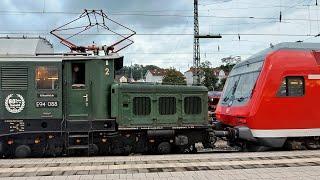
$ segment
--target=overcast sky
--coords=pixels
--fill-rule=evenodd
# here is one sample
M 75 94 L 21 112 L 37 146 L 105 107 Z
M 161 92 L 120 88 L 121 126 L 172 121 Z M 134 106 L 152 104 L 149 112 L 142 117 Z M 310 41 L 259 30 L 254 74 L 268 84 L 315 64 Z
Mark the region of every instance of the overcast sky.
M 102 9 L 113 19 L 135 30 L 138 34 L 132 39 L 136 42 L 128 48 L 119 53 L 125 56 L 125 65 L 135 64 L 153 64 L 164 68 L 173 67 L 184 72 L 192 65 L 193 53 L 193 5 L 193 0 L 89 0 L 0 0 L 0 31 L 4 37 L 8 32 L 24 32 L 27 36 L 43 35 L 54 44 L 56 51 L 68 51 L 53 37 L 47 34 L 51 30 L 77 17 L 77 12 L 81 13 L 85 9 Z M 302 40 L 306 42 L 319 42 L 320 37 L 316 38 L 292 35 L 314 35 L 320 33 L 319 25 L 320 7 L 315 5 L 315 0 L 199 0 L 199 6 L 200 16 L 199 20 L 200 28 L 200 34 L 222 34 L 222 39 L 201 39 L 200 43 L 201 55 L 201 61 L 209 60 L 214 66 L 220 65 L 220 58 L 239 55 L 244 59 L 274 43 Z M 95 39 L 95 44 L 105 43 L 106 39 L 103 35 Z M 287 36 L 247 35 L 249 34 L 287 34 Z M 91 37 L 81 36 L 79 42 L 87 40 L 92 43 Z M 278 22 L 280 11 L 282 11 L 282 22 Z M 145 35 L 147 34 L 168 34 L 166 35 Z

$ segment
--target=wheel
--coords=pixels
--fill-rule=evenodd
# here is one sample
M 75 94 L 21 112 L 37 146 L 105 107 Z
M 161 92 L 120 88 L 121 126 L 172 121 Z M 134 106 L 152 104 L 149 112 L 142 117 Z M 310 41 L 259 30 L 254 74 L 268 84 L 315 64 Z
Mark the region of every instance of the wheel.
M 20 158 L 25 158 L 29 156 L 30 156 L 31 152 L 31 148 L 27 145 L 20 145 L 16 147 L 15 152 L 15 157 Z
M 158 153 L 163 154 L 169 154 L 171 151 L 171 144 L 168 142 L 161 142 L 158 146 L 157 151 L 158 149 Z

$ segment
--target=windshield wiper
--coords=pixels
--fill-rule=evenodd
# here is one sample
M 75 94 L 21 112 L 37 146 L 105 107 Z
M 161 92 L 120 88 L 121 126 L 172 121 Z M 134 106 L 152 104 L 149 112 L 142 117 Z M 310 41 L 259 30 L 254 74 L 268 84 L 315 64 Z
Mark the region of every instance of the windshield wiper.
M 236 99 L 238 100 L 236 101 L 241 102 L 248 98 L 248 96 L 244 97 L 243 96 Z
M 239 82 L 239 77 L 234 83 L 230 90 L 227 92 L 225 98 L 223 98 L 223 102 L 227 102 L 230 98 L 230 97 L 234 97 L 234 93 L 237 87 Z

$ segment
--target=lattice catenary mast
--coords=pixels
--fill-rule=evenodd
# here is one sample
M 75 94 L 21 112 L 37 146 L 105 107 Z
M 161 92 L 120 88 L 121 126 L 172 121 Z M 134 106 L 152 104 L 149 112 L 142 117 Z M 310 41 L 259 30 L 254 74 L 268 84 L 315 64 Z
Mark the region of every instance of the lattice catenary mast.
M 199 38 L 196 36 L 199 36 L 199 29 L 198 12 L 198 0 L 194 0 L 194 39 L 193 56 L 193 65 L 194 69 L 193 82 L 195 84 L 200 84 L 199 70 L 200 60 L 200 51 Z

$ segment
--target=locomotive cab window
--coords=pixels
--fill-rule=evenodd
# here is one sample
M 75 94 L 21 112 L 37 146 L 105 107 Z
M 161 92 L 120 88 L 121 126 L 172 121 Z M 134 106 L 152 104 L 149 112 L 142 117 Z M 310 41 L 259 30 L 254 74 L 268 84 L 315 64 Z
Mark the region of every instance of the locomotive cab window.
M 196 96 L 193 96 L 189 97 L 185 97 L 184 100 L 184 110 L 186 114 L 200 114 L 202 110 L 202 107 L 201 98 Z
M 159 100 L 159 114 L 162 115 L 172 115 L 176 113 L 176 98 L 174 97 L 160 97 Z
M 134 115 L 138 115 L 143 116 L 150 115 L 151 111 L 151 99 L 148 97 L 135 97 L 133 100 L 133 111 Z
M 59 81 L 58 73 L 58 68 L 53 66 L 40 66 L 36 67 L 36 85 L 37 89 L 44 90 L 53 90 L 58 88 L 58 79 Z
M 305 92 L 305 84 L 304 79 L 303 77 L 295 76 L 297 77 L 291 76 L 293 77 L 285 77 L 282 82 L 279 90 L 277 95 L 280 97 L 293 96 L 303 96 Z
M 75 89 L 81 89 L 85 88 L 85 63 L 73 63 L 72 66 L 72 88 Z

